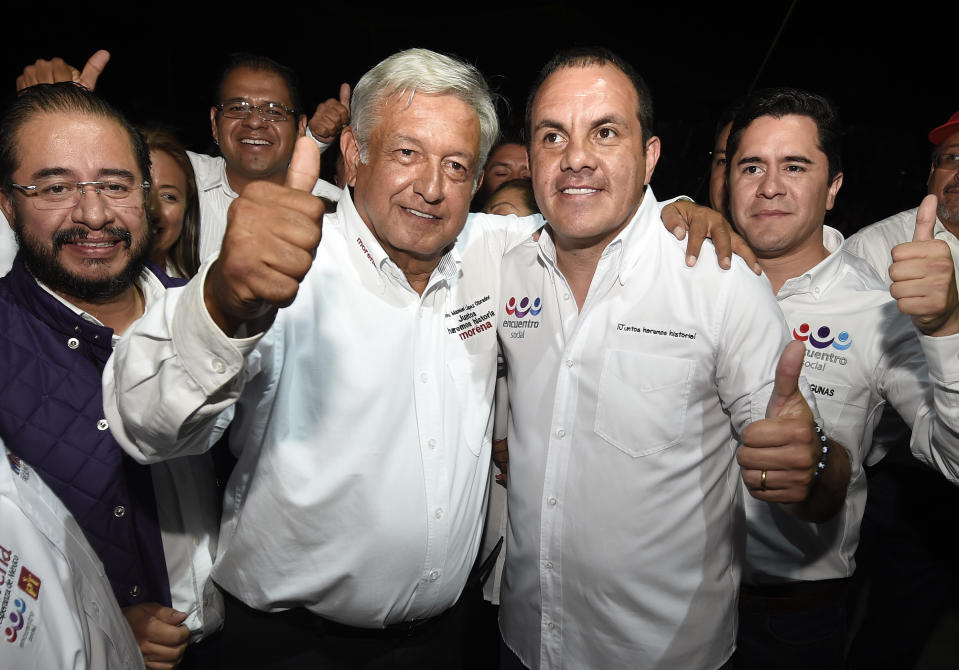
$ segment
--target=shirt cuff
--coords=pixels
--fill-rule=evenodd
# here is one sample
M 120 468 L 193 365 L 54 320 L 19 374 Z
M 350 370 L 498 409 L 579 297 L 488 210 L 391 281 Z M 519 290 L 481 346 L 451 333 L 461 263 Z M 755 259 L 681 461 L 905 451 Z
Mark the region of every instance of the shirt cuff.
M 174 347 L 186 370 L 208 395 L 212 395 L 240 373 L 244 366 L 245 357 L 254 349 L 263 333 L 244 338 L 229 338 L 213 320 L 206 308 L 204 296 L 204 287 L 207 273 L 216 256 L 205 263 L 194 278 L 183 287 L 183 294 L 177 304 L 171 327 L 171 334 Z
M 309 137 L 315 141 L 318 146 L 320 152 L 323 153 L 330 145 L 319 140 L 313 135 L 308 125 L 307 125 L 305 134 Z
M 933 337 L 918 333 L 919 339 L 931 376 L 942 384 L 953 384 L 959 381 L 959 334 L 940 337 Z

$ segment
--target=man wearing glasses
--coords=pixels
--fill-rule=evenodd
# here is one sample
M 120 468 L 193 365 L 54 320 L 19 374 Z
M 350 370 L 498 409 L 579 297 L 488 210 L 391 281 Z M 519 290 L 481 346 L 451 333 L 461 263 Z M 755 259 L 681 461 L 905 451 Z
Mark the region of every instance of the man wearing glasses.
M 189 638 L 200 638 L 222 624 L 222 602 L 210 579 L 219 507 L 208 458 L 142 468 L 125 455 L 113 437 L 102 408 L 101 373 L 117 339 L 172 282 L 158 269 L 146 265 L 151 235 L 144 206 L 150 171 L 149 154 L 140 135 L 113 108 L 79 85 L 63 83 L 32 87 L 20 95 L 0 121 L 0 208 L 15 232 L 19 249 L 13 267 L 0 283 L 0 437 L 12 453 L 29 463 L 72 513 L 102 562 L 114 595 L 134 633 L 148 667 L 170 667 L 182 658 Z M 42 588 L 23 602 L 41 608 Z
M 209 109 L 213 137 L 223 156 L 215 157 L 188 152 L 196 174 L 201 213 L 199 256 L 202 262 L 219 251 L 226 226 L 226 213 L 229 206 L 250 181 L 263 180 L 283 185 L 296 139 L 306 133 L 307 120 L 299 94 L 296 75 L 292 70 L 266 57 L 242 53 L 233 55 L 222 76 L 217 91 L 217 102 Z M 339 200 L 341 190 L 319 178 L 312 193 L 334 202 Z M 341 125 L 348 121 L 348 110 L 340 103 L 341 116 L 333 120 Z M 337 101 L 329 100 L 318 108 L 316 117 L 321 117 L 321 108 Z M 317 131 L 318 138 L 328 134 Z

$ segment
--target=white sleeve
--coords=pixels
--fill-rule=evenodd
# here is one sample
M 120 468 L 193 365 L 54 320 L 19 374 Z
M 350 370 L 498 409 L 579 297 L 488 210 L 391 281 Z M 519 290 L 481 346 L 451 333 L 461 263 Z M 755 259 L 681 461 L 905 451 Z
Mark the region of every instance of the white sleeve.
M 246 358 L 254 349 L 260 337 L 233 339 L 225 336 L 207 312 L 204 300 L 204 282 L 210 263 L 202 267 L 196 277 L 185 286 L 167 290 L 161 300 L 155 304 L 121 337 L 103 372 L 104 410 L 115 438 L 130 455 L 141 463 L 150 463 L 178 456 L 202 453 L 214 444 L 224 426 L 216 424 L 218 416 L 234 404 L 254 366 L 247 366 Z
M 959 349 L 959 335 L 944 337 L 930 337 L 916 333 L 908 318 L 902 317 L 905 327 L 899 333 L 890 328 L 888 337 L 893 338 L 880 363 L 880 392 L 912 429 L 909 448 L 918 459 L 938 470 L 952 482 L 959 483 L 959 358 L 956 353 Z
M 306 136 L 310 137 L 316 143 L 321 154 L 326 151 L 326 150 L 330 145 L 319 140 L 313 135 L 307 123 L 306 130 Z

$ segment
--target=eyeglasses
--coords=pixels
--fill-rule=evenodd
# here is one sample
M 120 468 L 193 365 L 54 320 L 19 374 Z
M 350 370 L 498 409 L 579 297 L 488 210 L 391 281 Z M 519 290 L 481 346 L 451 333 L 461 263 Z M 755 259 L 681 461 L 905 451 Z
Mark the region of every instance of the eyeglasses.
M 25 186 L 14 183 L 11 186 L 33 201 L 35 208 L 43 210 L 68 209 L 75 207 L 88 189 L 107 198 L 112 206 L 125 207 L 143 206 L 142 193 L 151 187 L 149 180 L 138 184 L 116 180 L 70 182 L 59 179 L 45 179 L 34 185 Z
M 936 156 L 934 164 L 936 168 L 949 171 L 959 171 L 959 154 L 953 153 L 943 153 Z
M 287 120 L 290 116 L 295 114 L 295 110 L 288 108 L 280 103 L 268 102 L 258 105 L 254 105 L 242 100 L 235 100 L 216 105 L 216 109 L 222 113 L 224 117 L 234 119 L 249 119 L 255 109 L 262 121 L 275 122 L 282 122 Z

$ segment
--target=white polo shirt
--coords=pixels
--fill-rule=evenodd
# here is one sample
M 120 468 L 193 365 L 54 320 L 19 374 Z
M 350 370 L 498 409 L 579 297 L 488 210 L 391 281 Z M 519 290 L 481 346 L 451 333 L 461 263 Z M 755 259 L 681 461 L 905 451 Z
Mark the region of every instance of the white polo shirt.
M 892 262 L 891 253 L 892 247 L 913 240 L 918 207 L 894 215 L 861 229 L 847 240 L 844 249 L 866 260 L 887 286 L 892 282 L 887 272 Z M 945 241 L 950 247 L 954 262 L 959 275 L 959 239 L 945 227 L 943 223 L 937 218 L 933 231 L 934 238 Z
M 951 481 L 959 480 L 959 336 L 929 337 L 918 334 L 908 316 L 901 313 L 887 289 L 866 262 L 844 250 L 842 234 L 824 226 L 823 242 L 830 255 L 803 275 L 786 281 L 776 296 L 794 338 L 805 342 L 804 374 L 814 391 L 826 433 L 845 447 L 850 456 L 851 478 L 844 506 L 834 519 L 818 525 L 799 521 L 778 507 L 745 496 L 748 534 L 744 581 L 755 585 L 800 580 L 818 580 L 848 577 L 854 570 L 854 558 L 866 496 L 866 479 L 862 466 L 871 449 L 873 433 L 887 401 L 912 428 L 910 447 L 918 459 L 943 472 Z
M 228 486 L 214 575 L 216 582 L 250 606 L 268 612 L 303 606 L 322 616 L 351 625 L 373 628 L 438 615 L 456 602 L 476 556 L 481 538 L 490 458 L 493 390 L 496 371 L 496 318 L 500 303 L 497 280 L 505 251 L 530 235 L 538 220 L 472 215 L 453 249 L 443 256 L 421 297 L 415 292 L 357 214 L 348 192 L 343 191 L 336 214 L 327 215 L 315 261 L 292 305 L 279 311 L 272 328 L 259 340 L 229 340 L 211 320 L 203 303 L 204 268 L 186 288 L 167 291 L 165 304 L 147 314 L 122 340 L 104 378 L 108 418 L 120 426 L 118 438 L 135 459 L 146 462 L 206 449 L 218 410 L 238 399 L 230 444 L 239 459 Z
M 661 226 L 660 205 L 649 188 L 634 219 L 603 252 L 581 313 L 558 267 L 550 234 L 522 244 L 505 258 L 501 293 L 505 311 L 497 322 L 507 361 L 510 404 L 507 559 L 501 595 L 500 628 L 508 645 L 529 668 L 625 668 L 697 670 L 720 667 L 732 654 L 735 639 L 743 521 L 740 476 L 735 454 L 743 427 L 764 415 L 778 358 L 788 338 L 784 322 L 765 280 L 752 274 L 738 258 L 730 271 L 722 271 L 709 244 L 694 268 L 685 267 L 685 247 Z
M 189 151 L 187 153 L 195 173 L 200 208 L 199 257 L 202 263 L 219 252 L 227 225 L 227 211 L 230 205 L 239 195 L 229 185 L 225 169 L 225 159 L 221 156 L 214 157 Z M 319 178 L 313 189 L 313 194 L 335 202 L 339 196 L 341 189 Z M 318 142 L 322 148 L 326 147 Z
M 19 670 L 68 668 L 82 670 L 144 668 L 143 660 L 131 630 L 119 608 L 102 565 L 73 517 L 32 468 L 14 455 L 0 441 L 0 667 Z

